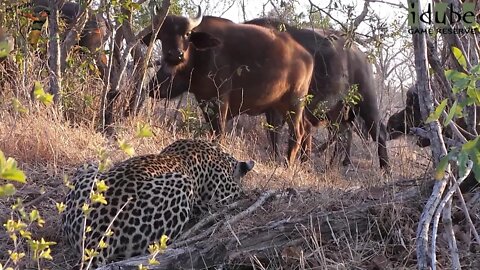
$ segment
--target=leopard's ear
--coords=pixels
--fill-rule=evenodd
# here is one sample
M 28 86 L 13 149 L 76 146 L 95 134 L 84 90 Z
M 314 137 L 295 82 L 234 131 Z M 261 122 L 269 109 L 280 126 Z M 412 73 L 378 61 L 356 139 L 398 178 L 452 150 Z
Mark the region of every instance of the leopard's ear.
M 246 171 L 244 172 L 246 173 L 252 170 L 255 164 L 256 163 L 252 160 L 250 160 L 246 162 L 241 162 L 242 170 L 242 171 Z
M 235 170 L 235 176 L 237 177 L 241 177 L 245 176 L 248 172 L 252 170 L 255 164 L 256 163 L 252 160 L 245 162 L 241 161 L 237 163 Z

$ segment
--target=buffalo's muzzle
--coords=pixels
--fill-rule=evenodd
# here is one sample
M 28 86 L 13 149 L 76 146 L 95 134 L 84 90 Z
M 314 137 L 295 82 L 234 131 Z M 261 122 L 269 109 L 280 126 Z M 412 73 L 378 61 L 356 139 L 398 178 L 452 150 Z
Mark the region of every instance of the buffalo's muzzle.
M 173 64 L 177 64 L 184 60 L 184 51 L 179 49 L 174 49 L 176 50 L 169 50 L 166 56 L 164 57 L 166 57 L 165 61 L 166 61 Z

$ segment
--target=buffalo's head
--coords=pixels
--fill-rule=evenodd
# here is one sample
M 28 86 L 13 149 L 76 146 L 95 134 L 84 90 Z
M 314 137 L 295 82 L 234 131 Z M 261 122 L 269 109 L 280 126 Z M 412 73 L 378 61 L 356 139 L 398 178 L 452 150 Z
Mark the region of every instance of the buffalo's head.
M 189 18 L 178 16 L 167 16 L 164 21 L 157 37 L 161 40 L 162 48 L 162 65 L 155 78 L 155 82 L 151 81 L 149 86 L 150 96 L 154 96 L 152 92 L 159 88 L 159 98 L 173 98 L 187 91 L 189 84 L 185 82 L 188 78 L 193 67 L 193 60 L 195 52 L 209 49 L 219 45 L 220 41 L 208 33 L 200 31 L 198 27 L 202 21 L 203 17 L 201 9 L 199 6 L 197 15 L 193 18 Z M 149 34 L 143 40 L 145 44 L 151 39 Z
M 410 134 L 412 130 L 410 129 L 415 128 L 422 127 L 424 124 L 421 114 L 418 95 L 416 91 L 415 87 L 411 87 L 407 92 L 406 107 L 402 110 L 394 114 L 388 119 L 387 128 L 389 135 L 390 139 L 395 139 L 399 137 L 404 134 Z M 427 142 L 420 141 L 417 143 L 421 146 L 426 146 Z

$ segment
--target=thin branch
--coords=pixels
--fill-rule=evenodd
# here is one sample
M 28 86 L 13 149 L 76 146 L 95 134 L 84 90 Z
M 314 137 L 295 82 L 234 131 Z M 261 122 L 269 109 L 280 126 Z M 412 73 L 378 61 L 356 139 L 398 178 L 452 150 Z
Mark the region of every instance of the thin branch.
M 326 11 L 317 5 L 312 2 L 312 0 L 309 0 L 310 5 L 318 10 L 314 11 L 313 12 L 313 13 L 318 12 L 322 12 L 326 14 L 331 20 L 337 23 L 341 26 L 342 30 L 346 32 L 347 30 L 348 32 L 348 27 L 346 26 L 341 22 L 337 20 L 337 19 L 330 15 L 330 13 Z
M 231 1 L 230 5 L 220 13 L 219 17 L 223 17 L 223 15 L 231 9 L 236 2 L 235 1 Z
M 437 208 L 433 219 L 432 234 L 432 239 L 431 248 L 432 252 L 431 257 L 431 264 L 432 270 L 436 270 L 436 238 L 438 231 L 438 226 L 441 214 L 445 207 L 451 200 L 454 193 L 458 190 L 460 185 L 468 176 L 471 172 L 474 163 L 470 160 L 468 160 L 466 169 L 465 174 L 458 181 L 454 181 L 453 185 L 447 192 L 439 204 Z M 450 239 L 452 245 L 451 249 L 452 259 L 452 267 L 456 265 L 460 265 L 458 254 L 458 247 L 456 251 L 455 249 L 456 245 L 456 241 L 454 237 L 453 232 L 451 233 L 447 232 L 452 239 Z M 452 268 L 454 269 L 461 269 L 459 268 Z
M 477 231 L 477 229 L 471 218 L 468 208 L 465 201 L 460 189 L 459 185 L 458 184 L 457 193 L 461 203 L 461 208 L 464 214 L 468 224 L 473 234 L 477 244 L 480 245 L 480 237 Z
M 382 0 L 369 0 L 370 2 L 375 3 L 380 3 L 389 5 L 400 8 L 407 10 L 409 9 L 403 4 L 399 2 L 401 1 L 398 2 L 400 3 L 395 3 Z
M 200 240 L 207 237 L 211 234 L 218 228 L 233 224 L 239 220 L 247 216 L 253 212 L 259 207 L 265 203 L 268 199 L 276 194 L 276 190 L 268 190 L 261 195 L 255 203 L 248 208 L 230 219 L 217 224 L 213 226 L 206 230 L 202 233 L 190 238 L 183 241 L 177 242 L 172 245 L 172 248 L 176 248 L 188 245 L 192 243 Z
M 361 13 L 355 19 L 353 25 L 353 30 L 355 30 L 365 18 L 368 13 L 369 3 L 370 5 L 370 0 L 365 0 L 363 9 Z
M 192 235 L 196 233 L 203 227 L 215 220 L 220 216 L 231 210 L 236 208 L 240 205 L 246 201 L 244 200 L 240 200 L 230 204 L 222 209 L 222 210 L 209 215 L 199 221 L 193 226 L 188 230 L 182 233 L 176 240 L 177 241 L 182 241 L 186 239 Z
M 451 256 L 451 261 L 452 269 L 460 270 L 461 268 L 460 260 L 457 242 L 454 231 L 453 227 L 452 216 L 452 197 L 447 202 L 442 212 L 442 220 L 450 252 Z M 432 270 L 436 268 L 434 266 Z

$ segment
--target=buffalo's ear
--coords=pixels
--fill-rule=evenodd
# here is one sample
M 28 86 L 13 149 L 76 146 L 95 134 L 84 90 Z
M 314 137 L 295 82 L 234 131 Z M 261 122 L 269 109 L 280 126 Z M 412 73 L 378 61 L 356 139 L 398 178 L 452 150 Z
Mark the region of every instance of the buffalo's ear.
M 204 50 L 216 47 L 220 45 L 221 43 L 222 42 L 218 39 L 207 33 L 203 32 L 192 32 L 189 38 L 189 40 L 196 48 L 200 50 Z

